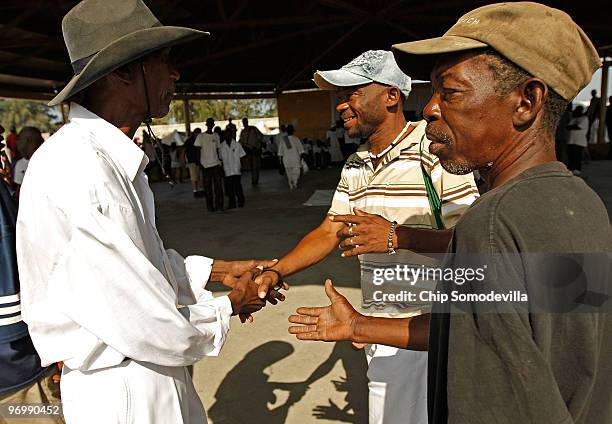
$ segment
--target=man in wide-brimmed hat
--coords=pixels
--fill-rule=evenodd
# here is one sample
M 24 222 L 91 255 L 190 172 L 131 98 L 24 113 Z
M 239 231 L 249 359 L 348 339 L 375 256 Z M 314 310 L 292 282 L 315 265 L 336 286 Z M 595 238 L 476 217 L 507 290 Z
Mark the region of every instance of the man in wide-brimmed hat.
M 612 326 L 610 280 L 612 229 L 603 202 L 582 180 L 572 175 L 555 157 L 555 129 L 566 106 L 589 81 L 600 63 L 596 50 L 580 27 L 564 12 L 537 3 L 511 2 L 485 6 L 467 13 L 442 37 L 395 45 L 395 55 L 402 70 L 418 79 L 431 79 L 434 94 L 423 111 L 430 152 L 439 158 L 444 169 L 457 175 L 479 170 L 491 188 L 466 212 L 455 226 L 449 248 L 450 271 L 455 271 L 453 281 L 439 281 L 437 292 L 455 297 L 451 308 L 448 301 L 435 303 L 433 313 L 411 317 L 406 323 L 407 343 L 401 347 L 416 350 L 428 350 L 428 389 L 429 423 L 515 423 L 558 423 L 605 424 L 612 422 Z M 363 317 L 352 310 L 344 297 L 333 291 L 329 308 L 301 308 L 293 321 L 305 324 L 292 330 L 308 340 L 348 338 L 353 340 L 375 327 L 384 332 L 384 318 Z M 481 277 L 461 281 L 457 272 L 477 272 L 481 266 Z M 518 291 L 522 297 L 507 296 Z
M 216 355 L 224 344 L 231 314 L 251 314 L 265 304 L 252 277 L 257 261 L 225 262 L 194 255 L 184 260 L 175 250 L 166 250 L 156 230 L 153 197 L 144 172 L 148 159 L 131 140 L 141 122 L 166 115 L 179 75 L 169 57 L 170 46 L 198 38 L 206 33 L 186 28 L 162 26 L 141 0 L 83 0 L 64 17 L 62 27 L 75 75 L 50 105 L 70 100 L 70 120 L 33 155 L 22 187 L 18 229 L 18 253 L 24 316 L 43 365 L 63 361 L 65 365 L 61 384 L 65 417 L 68 423 L 140 422 L 145 423 L 203 423 L 207 419 L 186 367 L 208 355 Z M 215 298 L 204 287 L 209 280 L 220 281 L 233 288 L 229 295 Z M 60 166 L 68 152 L 74 159 L 71 167 Z

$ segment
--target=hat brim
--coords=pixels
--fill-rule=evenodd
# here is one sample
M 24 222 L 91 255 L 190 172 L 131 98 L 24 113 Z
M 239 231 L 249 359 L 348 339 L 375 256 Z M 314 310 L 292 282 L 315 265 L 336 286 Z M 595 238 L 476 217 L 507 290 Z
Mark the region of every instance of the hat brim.
M 209 34 L 210 33 L 188 28 L 169 26 L 159 26 L 136 31 L 118 39 L 95 54 L 79 74 L 74 76 L 55 98 L 48 103 L 49 106 L 54 106 L 67 100 L 99 79 L 122 66 L 157 50 L 184 43 Z
M 425 80 L 429 80 L 431 72 L 439 55 L 455 52 L 460 52 L 488 47 L 488 45 L 480 41 L 464 37 L 445 35 L 446 36 L 392 45 L 392 50 L 397 63 L 402 71 L 416 79 Z
M 339 88 L 357 86 L 367 84 L 372 82 L 372 80 L 367 78 L 347 71 L 342 69 L 337 70 L 323 71 L 314 72 L 314 81 L 318 87 L 324 90 L 338 90 Z

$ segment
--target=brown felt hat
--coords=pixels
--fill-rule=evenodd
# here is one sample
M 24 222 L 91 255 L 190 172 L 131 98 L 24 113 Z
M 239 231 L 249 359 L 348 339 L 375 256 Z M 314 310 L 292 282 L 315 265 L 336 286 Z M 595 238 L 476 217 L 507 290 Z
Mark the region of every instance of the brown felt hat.
M 487 5 L 476 9 L 464 15 L 442 37 L 398 44 L 392 46 L 398 64 L 403 71 L 415 78 L 428 80 L 438 55 L 443 54 L 490 47 L 532 75 L 541 79 L 566 100 L 571 100 L 589 83 L 595 70 L 601 66 L 599 55 L 586 34 L 565 12 L 538 3 L 528 2 L 513 2 Z
M 162 25 L 142 0 L 83 0 L 65 15 L 62 22 L 62 29 L 65 42 L 74 72 L 74 76 L 59 94 L 49 102 L 50 106 L 56 105 L 68 99 L 101 78 L 124 65 L 157 50 L 189 41 L 210 33 L 187 28 Z

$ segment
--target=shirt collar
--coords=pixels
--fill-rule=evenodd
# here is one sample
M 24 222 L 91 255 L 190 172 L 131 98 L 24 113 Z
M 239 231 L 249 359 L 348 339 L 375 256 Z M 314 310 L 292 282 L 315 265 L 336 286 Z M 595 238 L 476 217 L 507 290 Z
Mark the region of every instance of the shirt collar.
M 134 142 L 115 126 L 96 115 L 77 103 L 71 102 L 70 107 L 69 120 L 88 129 L 94 137 L 98 147 L 122 168 L 131 181 L 134 181 L 138 173 L 142 171 L 148 163 L 148 159 L 145 154 Z
M 379 165 L 380 168 L 398 157 L 402 151 L 409 149 L 418 148 L 421 137 L 423 135 L 426 124 L 425 120 L 414 122 L 410 125 L 415 128 L 391 149 L 383 159 Z M 371 160 L 369 156 L 370 145 L 369 141 L 359 147 L 355 154 L 364 162 L 371 165 Z

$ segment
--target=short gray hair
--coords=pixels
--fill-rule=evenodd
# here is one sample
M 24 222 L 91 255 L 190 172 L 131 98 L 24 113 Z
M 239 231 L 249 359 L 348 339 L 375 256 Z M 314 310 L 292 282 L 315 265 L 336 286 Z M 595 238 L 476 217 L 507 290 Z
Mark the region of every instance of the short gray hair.
M 494 89 L 501 97 L 505 96 L 526 80 L 533 77 L 532 75 L 503 56 L 496 51 L 491 49 L 487 49 L 482 52 L 487 58 L 489 67 L 493 73 L 496 84 Z M 544 107 L 544 113 L 540 129 L 554 136 L 561 117 L 567 106 L 568 102 L 551 88 L 549 87 L 548 94 L 545 100 Z

